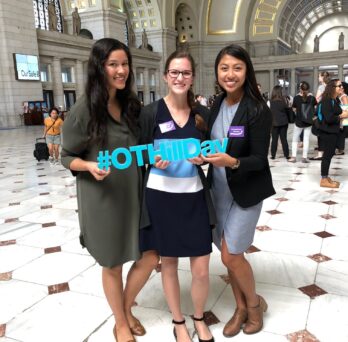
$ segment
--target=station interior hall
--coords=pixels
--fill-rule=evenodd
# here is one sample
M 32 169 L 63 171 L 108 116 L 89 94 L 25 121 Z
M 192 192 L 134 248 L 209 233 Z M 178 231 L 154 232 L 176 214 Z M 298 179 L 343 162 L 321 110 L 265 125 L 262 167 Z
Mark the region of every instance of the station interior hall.
M 44 121 L 50 108 L 57 107 L 63 120 L 78 99 L 84 94 L 87 77 L 87 65 L 91 48 L 96 41 L 106 37 L 118 39 L 129 47 L 133 59 L 134 91 L 141 103 L 145 106 L 164 97 L 168 91 L 163 78 L 166 58 L 177 49 L 186 50 L 194 57 L 196 71 L 192 90 L 206 99 L 208 104 L 219 91 L 215 77 L 214 64 L 217 53 L 231 43 L 241 45 L 251 56 L 257 81 L 265 98 L 269 98 L 274 86 L 282 86 L 284 96 L 295 97 L 302 81 L 308 82 L 311 94 L 317 93 L 320 73 L 327 71 L 331 77 L 348 83 L 348 0 L 15 0 L 0 0 L 0 288 L 0 342 L 115 342 L 113 334 L 114 319 L 104 295 L 101 279 L 101 267 L 80 243 L 76 185 L 76 179 L 61 163 L 53 164 L 45 160 L 37 161 L 33 155 L 35 140 L 43 134 Z M 276 158 L 268 160 L 276 194 L 264 201 L 253 244 L 245 254 L 254 271 L 257 292 L 267 299 L 269 308 L 264 317 L 263 330 L 255 335 L 239 334 L 227 340 L 221 332 L 233 313 L 235 305 L 227 271 L 221 260 L 220 252 L 214 245 L 210 260 L 210 289 L 204 317 L 216 341 L 257 342 L 348 342 L 348 149 L 332 158 L 330 173 L 342 184 L 336 189 L 320 188 L 320 161 L 288 163 L 279 144 Z M 135 300 L 133 311 L 147 329 L 146 335 L 135 338 L 139 342 L 174 342 L 172 319 L 162 288 L 160 264 Z M 183 311 L 193 342 L 199 342 L 191 317 L 193 313 L 190 290 L 191 276 L 189 258 L 180 258 L 179 267 Z M 316 156 L 317 138 L 311 134 L 309 157 Z M 128 262 L 123 269 L 124 281 L 133 262 Z M 288 139 L 290 147 L 294 124 L 289 124 Z

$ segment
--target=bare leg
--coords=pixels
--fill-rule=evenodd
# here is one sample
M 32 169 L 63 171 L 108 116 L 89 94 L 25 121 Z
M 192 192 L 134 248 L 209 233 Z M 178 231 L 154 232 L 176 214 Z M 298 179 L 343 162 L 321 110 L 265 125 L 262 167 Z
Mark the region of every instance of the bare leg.
M 49 155 L 52 159 L 54 154 L 53 144 L 49 143 L 48 146 L 49 151 Z
M 180 298 L 180 288 L 177 269 L 178 267 L 178 258 L 172 257 L 161 257 L 162 265 L 161 269 L 162 281 L 164 291 L 168 305 L 172 313 L 173 319 L 176 321 L 181 321 L 184 319 L 181 311 Z M 181 342 L 189 342 L 191 341 L 185 324 L 179 325 L 175 325 L 175 329 L 177 336 L 177 340 Z
M 54 156 L 57 161 L 59 157 L 59 145 L 54 144 L 53 146 Z
M 123 299 L 122 269 L 122 266 L 117 266 L 111 269 L 103 267 L 102 272 L 102 278 L 104 291 L 106 298 L 113 313 L 117 324 L 117 328 L 116 329 L 118 338 L 118 342 L 128 341 L 133 339 L 124 310 Z
M 237 289 L 236 290 L 238 298 L 236 298 L 237 306 L 242 304 L 242 297 L 239 293 L 239 290 L 244 295 L 247 307 L 253 307 L 259 305 L 259 299 L 256 293 L 255 287 L 255 283 L 253 273 L 249 262 L 245 259 L 244 254 L 230 254 L 227 248 L 226 242 L 224 238 L 222 241 L 221 257 L 224 264 L 233 275 L 233 279 L 236 283 L 237 287 L 232 285 L 233 290 Z
M 237 308 L 246 309 L 247 306 L 245 297 L 243 293 L 239 287 L 237 280 L 234 275 L 229 269 L 228 271 L 230 282 L 230 283 L 235 299 Z
M 194 308 L 194 317 L 199 318 L 203 317 L 204 309 L 208 295 L 209 289 L 209 263 L 210 255 L 208 255 L 190 258 L 191 266 L 192 277 L 191 294 L 192 299 Z M 194 324 L 197 330 L 199 337 L 204 340 L 210 340 L 212 337 L 212 335 L 204 321 L 194 321 Z
M 127 281 L 126 286 L 124 290 L 124 303 L 125 313 L 130 327 L 136 326 L 136 319 L 132 314 L 131 309 L 136 297 L 145 284 L 152 272 L 158 264 L 159 257 L 155 251 L 147 251 L 143 253 L 143 254 L 141 259 L 133 264 L 127 276 Z

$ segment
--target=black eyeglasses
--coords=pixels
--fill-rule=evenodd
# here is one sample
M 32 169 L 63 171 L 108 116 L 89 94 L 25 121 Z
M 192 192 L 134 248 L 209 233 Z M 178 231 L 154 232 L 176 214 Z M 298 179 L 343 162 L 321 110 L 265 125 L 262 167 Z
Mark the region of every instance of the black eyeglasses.
M 168 75 L 172 78 L 178 78 L 181 73 L 183 77 L 183 78 L 187 79 L 191 77 L 192 77 L 193 73 L 191 70 L 186 70 L 180 71 L 175 69 L 171 69 L 167 71 Z
M 335 87 L 343 87 L 343 85 L 341 84 L 337 84 L 339 85 L 335 85 Z

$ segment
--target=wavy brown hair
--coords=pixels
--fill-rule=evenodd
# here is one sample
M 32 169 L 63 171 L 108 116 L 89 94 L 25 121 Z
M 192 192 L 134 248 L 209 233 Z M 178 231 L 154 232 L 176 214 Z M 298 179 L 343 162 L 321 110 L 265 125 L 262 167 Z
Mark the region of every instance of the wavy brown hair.
M 340 80 L 336 78 L 337 79 L 333 79 L 328 82 L 322 95 L 322 100 L 329 99 L 334 99 L 335 97 L 336 87 L 336 83 L 340 81 Z

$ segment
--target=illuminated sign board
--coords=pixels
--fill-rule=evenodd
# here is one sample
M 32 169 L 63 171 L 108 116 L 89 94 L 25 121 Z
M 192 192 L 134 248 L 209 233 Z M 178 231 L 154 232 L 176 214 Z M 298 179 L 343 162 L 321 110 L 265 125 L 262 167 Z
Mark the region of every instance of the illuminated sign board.
M 13 53 L 15 67 L 16 77 L 17 80 L 38 81 L 40 81 L 40 74 L 38 56 L 21 54 L 15 53 L 14 55 Z

